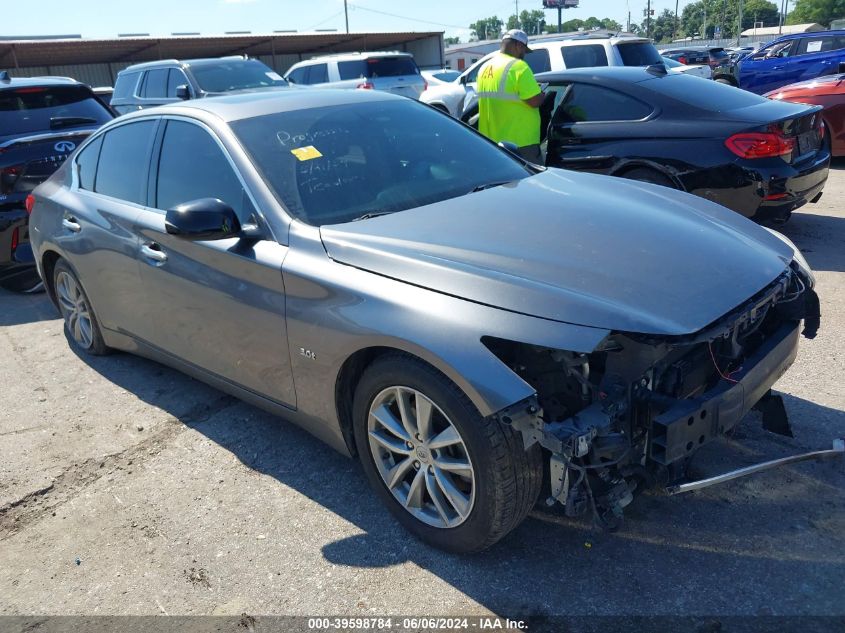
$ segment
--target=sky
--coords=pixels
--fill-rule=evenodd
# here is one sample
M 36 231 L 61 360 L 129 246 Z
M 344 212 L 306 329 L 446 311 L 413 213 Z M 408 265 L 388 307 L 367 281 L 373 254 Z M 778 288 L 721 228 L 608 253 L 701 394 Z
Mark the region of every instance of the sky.
M 79 34 L 86 38 L 111 38 L 120 33 L 148 33 L 153 36 L 169 35 L 174 32 L 199 32 L 204 35 L 222 34 L 226 31 L 247 31 L 264 33 L 281 30 L 313 31 L 317 29 L 345 30 L 343 0 L 313 0 L 304 2 L 292 0 L 46 0 L 0 0 L 0 36 Z M 463 42 L 469 39 L 468 25 L 478 19 L 495 15 L 504 20 L 514 12 L 517 4 L 520 10 L 542 9 L 542 0 L 424 0 L 420 2 L 405 0 L 348 0 L 349 28 L 350 32 L 385 31 L 445 31 L 447 36 L 459 36 Z M 565 10 L 563 20 L 593 16 L 600 18 L 609 17 L 625 25 L 629 9 L 632 22 L 641 23 L 647 0 L 582 0 L 579 8 Z M 675 0 L 651 0 L 656 15 L 665 8 L 675 10 Z M 557 11 L 547 10 L 547 23 L 557 22 Z M 691 0 L 679 0 L 681 8 Z

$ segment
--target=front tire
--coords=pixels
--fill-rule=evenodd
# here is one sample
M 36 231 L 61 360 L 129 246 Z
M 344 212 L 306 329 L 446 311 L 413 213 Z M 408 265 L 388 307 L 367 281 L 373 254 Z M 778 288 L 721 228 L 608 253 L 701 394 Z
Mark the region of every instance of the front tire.
M 354 433 L 358 452 L 367 478 L 377 494 L 403 526 L 418 538 L 436 547 L 455 553 L 478 552 L 491 546 L 520 524 L 537 499 L 542 479 L 541 449 L 536 445 L 526 450 L 520 435 L 508 426 L 481 415 L 463 392 L 435 368 L 414 357 L 397 353 L 379 358 L 366 369 L 355 391 L 353 414 Z
M 102 355 L 110 353 L 111 349 L 104 342 L 97 318 L 77 276 L 65 260 L 59 259 L 54 266 L 53 275 L 53 291 L 64 321 L 65 332 L 72 345 L 83 352 L 94 355 Z

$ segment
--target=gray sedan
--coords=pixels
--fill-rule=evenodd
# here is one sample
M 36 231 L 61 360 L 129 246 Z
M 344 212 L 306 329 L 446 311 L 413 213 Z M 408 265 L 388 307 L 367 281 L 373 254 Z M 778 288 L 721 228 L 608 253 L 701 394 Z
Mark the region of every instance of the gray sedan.
M 99 129 L 29 201 L 33 251 L 50 296 L 64 316 L 69 343 L 92 355 L 122 350 L 154 358 L 301 425 L 342 453 L 359 457 L 371 485 L 402 524 L 421 539 L 452 552 L 476 551 L 490 546 L 518 526 L 540 495 L 572 515 L 590 512 L 604 525 L 616 525 L 635 493 L 660 480 L 679 479 L 695 450 L 730 430 L 794 361 L 802 318 L 809 337 L 818 325 L 813 275 L 790 242 L 706 200 L 649 184 L 532 166 L 440 112 L 419 103 L 384 93 L 303 90 L 198 100 L 126 115 Z

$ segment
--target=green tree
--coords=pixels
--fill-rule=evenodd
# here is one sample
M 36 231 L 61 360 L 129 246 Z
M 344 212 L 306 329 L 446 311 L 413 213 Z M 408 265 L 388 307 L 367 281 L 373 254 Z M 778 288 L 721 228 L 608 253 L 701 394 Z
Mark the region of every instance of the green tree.
M 530 35 L 541 33 L 545 24 L 544 20 L 545 16 L 544 12 L 540 10 L 535 10 L 529 11 L 525 10 L 520 13 L 518 21 L 515 13 L 509 17 L 505 28 L 508 30 L 517 28 L 521 29 Z
M 797 0 L 795 7 L 792 12 L 787 15 L 787 24 L 818 23 L 827 26 L 829 26 L 831 20 L 845 17 L 845 0 Z
M 460 37 L 455 36 L 453 37 L 449 36 L 451 37 L 444 37 L 444 44 L 447 45 L 451 45 L 460 44 Z
M 584 28 L 587 30 L 591 30 L 602 27 L 602 22 L 597 18 L 592 16 L 587 18 L 584 22 Z
M 601 27 L 610 31 L 618 32 L 623 30 L 622 25 L 614 20 L 609 18 L 605 18 L 601 20 Z
M 678 37 L 703 37 L 714 38 L 716 26 L 720 27 L 720 37 L 730 38 L 737 36 L 738 20 L 738 10 L 739 0 L 699 0 L 685 6 L 679 20 L 679 30 Z M 742 30 L 753 28 L 754 22 L 763 22 L 765 26 L 776 26 L 779 22 L 779 11 L 776 4 L 768 0 L 744 0 Z M 706 20 L 706 34 L 702 32 Z
M 469 25 L 469 27 L 474 37 L 479 40 L 492 39 L 499 39 L 502 34 L 502 28 L 504 24 L 502 20 L 496 16 L 492 16 L 485 19 L 481 19 Z
M 767 0 L 747 0 L 744 5 L 742 30 L 753 28 L 755 22 L 763 22 L 763 26 L 777 26 L 780 19 L 780 13 L 778 7 L 774 3 Z
M 644 35 L 644 29 L 637 24 L 632 22 L 628 27 L 627 32 L 637 35 Z
M 671 42 L 673 33 L 675 16 L 673 11 L 669 9 L 664 9 L 656 18 L 652 23 L 651 36 L 655 42 Z

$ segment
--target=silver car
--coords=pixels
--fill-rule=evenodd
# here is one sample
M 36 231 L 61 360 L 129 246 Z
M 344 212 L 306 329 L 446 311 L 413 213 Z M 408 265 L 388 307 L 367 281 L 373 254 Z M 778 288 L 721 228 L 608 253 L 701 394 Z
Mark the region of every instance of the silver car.
M 711 202 L 662 187 L 620 179 L 531 166 L 446 115 L 411 100 L 373 91 L 302 91 L 246 94 L 194 101 L 128 114 L 101 128 L 31 197 L 31 239 L 39 269 L 73 346 L 92 355 L 120 349 L 158 360 L 299 424 L 344 454 L 358 456 L 373 488 L 401 523 L 419 538 L 449 551 L 468 552 L 487 548 L 520 524 L 545 487 L 545 497 L 572 515 L 589 512 L 607 526 L 618 522 L 634 494 L 659 478 L 677 479 L 696 450 L 733 428 L 795 359 L 802 318 L 809 337 L 819 325 L 813 275 L 790 242 Z
M 363 53 L 349 53 L 321 56 L 294 64 L 285 74 L 286 80 L 297 85 L 321 88 L 378 90 L 418 99 L 427 85 L 412 55 L 408 53 L 396 52 L 367 52 Z

